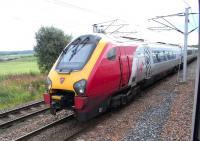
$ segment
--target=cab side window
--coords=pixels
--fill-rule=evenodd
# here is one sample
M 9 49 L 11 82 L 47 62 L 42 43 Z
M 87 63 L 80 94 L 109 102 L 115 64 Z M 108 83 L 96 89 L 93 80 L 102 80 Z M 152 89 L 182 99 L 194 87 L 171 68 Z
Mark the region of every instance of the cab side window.
M 111 48 L 108 52 L 106 56 L 108 60 L 115 60 L 116 58 L 116 48 Z

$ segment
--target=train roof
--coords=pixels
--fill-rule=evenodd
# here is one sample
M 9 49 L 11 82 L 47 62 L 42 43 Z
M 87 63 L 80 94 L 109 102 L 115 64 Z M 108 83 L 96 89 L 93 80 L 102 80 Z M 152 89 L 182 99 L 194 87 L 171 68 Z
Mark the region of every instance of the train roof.
M 161 42 L 150 42 L 144 39 L 137 38 L 126 36 L 120 36 L 108 35 L 100 33 L 93 33 L 93 35 L 100 36 L 102 38 L 106 39 L 106 40 L 114 42 L 119 44 L 121 43 L 131 45 L 157 45 L 155 46 L 159 45 L 163 47 L 165 46 L 176 47 L 180 47 L 180 45 L 167 43 Z
M 91 33 L 87 34 L 84 35 L 90 35 L 97 36 L 103 38 L 103 39 L 114 43 L 120 45 L 120 44 L 125 46 L 129 45 L 134 46 L 147 46 L 151 48 L 171 48 L 178 49 L 183 48 L 180 45 L 168 43 L 162 42 L 150 42 L 146 40 L 132 37 L 126 36 L 119 36 L 111 35 L 100 33 Z M 197 50 L 197 48 L 192 47 L 188 47 L 188 49 L 192 49 Z

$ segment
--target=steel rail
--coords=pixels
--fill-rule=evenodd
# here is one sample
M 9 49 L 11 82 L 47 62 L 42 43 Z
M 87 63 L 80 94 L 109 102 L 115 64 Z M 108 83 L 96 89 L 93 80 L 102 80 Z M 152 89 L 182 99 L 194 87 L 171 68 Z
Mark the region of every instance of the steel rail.
M 37 105 L 43 104 L 45 102 L 42 100 L 40 101 L 39 101 L 26 105 L 23 106 L 18 108 L 13 109 L 0 113 L 0 117 L 5 117 L 9 115 L 9 114 L 16 113 L 22 110 L 27 109 L 28 109 Z
M 23 120 L 30 117 L 44 112 L 50 109 L 49 107 L 45 107 L 47 108 L 43 108 L 34 112 L 21 116 L 15 119 L 10 120 L 2 123 L 0 123 L 0 128 L 3 128 L 11 125 L 15 123 Z
M 70 114 L 72 115 L 68 115 L 68 116 L 61 119 L 57 121 L 55 121 L 40 128 L 26 134 L 13 140 L 14 141 L 25 141 L 37 135 L 43 131 L 52 127 L 58 124 L 64 123 L 65 122 L 74 118 L 74 114 Z

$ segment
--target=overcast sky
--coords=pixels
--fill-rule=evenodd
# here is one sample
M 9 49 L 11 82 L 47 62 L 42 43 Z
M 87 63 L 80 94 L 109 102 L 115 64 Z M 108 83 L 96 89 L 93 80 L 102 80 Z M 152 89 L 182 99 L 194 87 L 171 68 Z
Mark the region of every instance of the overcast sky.
M 96 23 L 117 19 L 121 19 L 125 22 L 130 24 L 133 31 L 137 31 L 136 37 L 144 38 L 153 41 L 163 41 L 172 43 L 183 44 L 183 35 L 175 31 L 155 32 L 149 31 L 145 28 L 159 25 L 154 22 L 148 22 L 148 19 L 157 16 L 159 16 L 180 13 L 184 12 L 185 8 L 189 6 L 191 7 L 190 12 L 198 12 L 198 0 L 0 0 L 0 39 L 0 51 L 10 50 L 32 50 L 35 43 L 35 34 L 41 26 L 53 26 L 62 29 L 67 34 L 71 34 L 74 36 L 87 33 L 92 32 L 92 25 Z M 184 29 L 184 17 L 175 17 L 171 18 L 166 18 L 182 30 Z M 198 33 L 197 30 L 189 35 L 189 44 L 197 44 Z M 197 15 L 190 16 L 189 30 L 198 25 Z

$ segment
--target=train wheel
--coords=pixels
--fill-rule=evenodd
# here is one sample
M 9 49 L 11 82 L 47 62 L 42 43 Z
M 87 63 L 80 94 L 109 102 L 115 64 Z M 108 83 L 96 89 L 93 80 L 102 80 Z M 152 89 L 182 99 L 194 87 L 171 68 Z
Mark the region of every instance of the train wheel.
M 115 95 L 117 96 L 113 96 L 111 100 L 111 108 L 116 108 L 120 106 L 121 104 L 121 95 Z
M 126 96 L 125 94 L 121 96 L 121 101 L 122 105 L 126 105 L 127 103 L 127 94 Z

